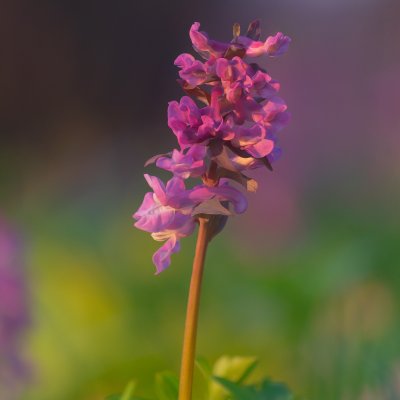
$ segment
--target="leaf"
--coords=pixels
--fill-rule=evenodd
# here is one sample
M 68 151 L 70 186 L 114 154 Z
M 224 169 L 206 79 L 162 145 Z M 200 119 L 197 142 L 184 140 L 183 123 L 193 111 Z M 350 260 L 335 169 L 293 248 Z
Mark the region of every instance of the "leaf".
M 214 377 L 215 381 L 223 387 L 227 391 L 232 395 L 234 400 L 261 400 L 256 391 L 255 387 L 243 387 L 236 383 L 220 377 Z M 210 396 L 210 400 L 214 400 L 214 398 Z M 267 398 L 262 400 L 268 400 Z M 227 397 L 222 397 L 225 398 Z
M 223 356 L 217 360 L 213 368 L 213 376 L 226 379 L 234 383 L 242 383 L 250 374 L 254 369 L 258 361 L 256 357 L 241 357 L 237 356 L 233 357 Z M 215 382 L 211 382 L 210 387 L 210 400 L 222 400 L 227 398 L 227 393 L 226 388 Z
M 242 386 L 239 384 L 220 377 L 214 377 L 215 381 L 222 385 L 233 396 L 233 400 L 294 400 L 294 397 L 285 385 L 280 383 L 275 383 L 269 380 L 265 380 L 260 387 L 254 385 L 248 386 Z
M 204 201 L 194 208 L 192 215 L 206 214 L 207 215 L 222 215 L 229 216 L 233 214 L 227 208 L 222 205 L 220 201 L 215 198 L 212 198 L 212 199 Z
M 213 374 L 220 377 L 226 378 L 234 382 L 242 382 L 249 374 L 254 368 L 258 362 L 258 359 L 255 357 L 244 357 L 236 356 L 232 357 L 228 356 L 223 356 L 218 359 L 214 365 L 213 370 Z
M 136 383 L 134 381 L 130 381 L 124 390 L 125 391 L 121 394 L 117 394 L 111 395 L 106 398 L 106 400 L 147 400 L 145 399 L 134 396 L 133 395 L 134 392 L 136 387 Z
M 174 373 L 168 371 L 157 373 L 156 378 L 155 390 L 159 400 L 178 400 L 178 393 L 179 383 L 178 379 Z
M 212 376 L 212 368 L 208 361 L 205 358 L 198 356 L 195 361 L 195 365 L 206 379 L 210 379 Z
M 260 392 L 266 399 L 271 400 L 293 400 L 293 396 L 287 387 L 287 386 L 281 383 L 273 382 L 267 379 L 262 383 Z
M 256 192 L 258 188 L 258 184 L 256 180 L 248 177 L 245 175 L 239 172 L 236 173 L 232 171 L 227 170 L 223 168 L 219 168 L 219 176 L 222 177 L 231 179 L 239 183 L 245 187 L 249 192 Z
M 121 397 L 121 400 L 131 400 L 133 395 L 134 389 L 135 391 L 136 384 L 134 381 L 130 381 L 124 391 Z
M 222 148 L 218 147 L 215 147 L 215 149 L 211 149 L 212 153 L 211 156 L 214 161 L 221 167 L 233 172 L 239 172 L 239 171 L 233 163 L 229 156 L 229 154 L 225 146 L 222 146 Z

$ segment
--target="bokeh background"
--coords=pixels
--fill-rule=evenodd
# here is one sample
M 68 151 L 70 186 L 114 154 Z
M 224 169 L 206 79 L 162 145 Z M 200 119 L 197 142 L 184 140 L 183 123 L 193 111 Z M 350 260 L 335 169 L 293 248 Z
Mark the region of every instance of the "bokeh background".
M 135 1 L 53 1 L 3 0 L 0 5 L 0 211 L 3 228 L 18 236 L 17 255 L 9 265 L 25 300 L 15 311 L 25 314 L 11 345 L 0 341 L 0 398 L 4 400 L 96 400 L 121 390 L 130 378 L 138 379 L 138 392 L 151 397 L 154 373 L 167 368 L 178 372 L 184 315 L 194 238 L 184 240 L 182 252 L 174 257 L 172 268 L 155 277 L 150 257 L 158 245 L 146 234 L 132 228 L 131 215 L 139 205 L 146 188 L 142 175 L 144 160 L 177 145 L 166 124 L 166 103 L 181 96 L 173 61 L 180 52 L 191 52 L 188 29 L 195 20 L 215 38 L 229 40 L 233 21 L 246 26 L 252 19 L 261 18 L 264 35 L 282 31 L 294 39 L 289 53 L 280 59 L 262 61 L 273 77 L 282 83 L 282 94 L 292 114 L 292 123 L 280 134 L 284 154 L 272 173 L 264 171 L 257 173 L 261 189 L 251 196 L 248 214 L 234 218 L 209 248 L 200 321 L 198 352 L 212 361 L 222 354 L 260 356 L 260 373 L 288 383 L 294 391 L 311 400 L 400 399 L 400 112 L 400 3 L 396 0 L 357 0 Z M 10 381 L 19 375 L 18 395 L 11 394 Z M 1 286 L 0 300 L 7 305 L 7 290 L 12 282 Z M 10 361 L 10 348 L 24 368 Z M 1 312 L 9 319 L 5 305 Z

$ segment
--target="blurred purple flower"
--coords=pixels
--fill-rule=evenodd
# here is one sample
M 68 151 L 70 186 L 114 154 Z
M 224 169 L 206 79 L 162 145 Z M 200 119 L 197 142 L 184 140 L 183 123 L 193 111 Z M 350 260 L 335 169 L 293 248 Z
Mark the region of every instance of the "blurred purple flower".
M 9 400 L 17 399 L 23 386 L 27 378 L 27 369 L 22 359 L 20 352 L 20 343 L 21 337 L 26 330 L 29 320 L 28 315 L 27 296 L 27 292 L 22 268 L 23 266 L 21 254 L 22 248 L 20 239 L 1 216 L 0 218 L 0 397 Z

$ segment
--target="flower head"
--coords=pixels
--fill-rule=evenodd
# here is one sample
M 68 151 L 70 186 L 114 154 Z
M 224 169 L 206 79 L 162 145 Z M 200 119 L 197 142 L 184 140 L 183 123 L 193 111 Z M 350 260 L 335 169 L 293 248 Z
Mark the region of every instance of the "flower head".
M 220 230 L 229 215 L 244 213 L 247 207 L 246 198 L 239 190 L 231 186 L 230 181 L 234 181 L 242 185 L 249 191 L 255 192 L 258 183 L 245 175 L 244 171 L 265 166 L 271 170 L 271 164 L 280 154 L 280 149 L 277 145 L 277 134 L 288 123 L 289 117 L 286 104 L 278 95 L 280 85 L 257 63 L 246 61 L 247 57 L 258 57 L 262 55 L 273 57 L 279 56 L 286 52 L 291 39 L 281 33 L 267 37 L 265 41 L 260 41 L 261 34 L 259 20 L 250 24 L 245 35 L 241 35 L 239 25 L 235 23 L 233 39 L 229 42 L 220 42 L 210 38 L 208 34 L 200 30 L 200 25 L 197 21 L 191 26 L 189 35 L 195 50 L 204 60 L 199 60 L 190 54 L 184 53 L 176 58 L 175 64 L 179 69 L 180 84 L 186 93 L 179 101 L 171 101 L 168 106 L 168 125 L 176 137 L 180 148 L 151 158 L 145 165 L 155 163 L 157 167 L 170 172 L 174 175 L 165 185 L 159 178 L 145 174 L 145 178 L 152 189 L 146 196 L 134 216 L 136 227 L 150 233 L 154 240 L 165 242 L 152 258 L 158 273 L 169 266 L 172 254 L 180 250 L 180 240 L 193 232 L 199 215 L 214 218 L 219 215 L 221 223 L 216 232 Z M 200 177 L 203 182 L 187 190 L 184 180 Z

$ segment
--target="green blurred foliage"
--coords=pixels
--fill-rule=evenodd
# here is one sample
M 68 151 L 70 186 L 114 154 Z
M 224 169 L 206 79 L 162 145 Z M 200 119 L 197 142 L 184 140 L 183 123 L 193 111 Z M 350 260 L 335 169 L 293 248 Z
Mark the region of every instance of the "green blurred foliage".
M 400 359 L 398 336 L 400 324 L 400 282 L 398 228 L 395 222 L 330 214 L 319 216 L 305 236 L 284 253 L 257 256 L 248 252 L 245 246 L 239 246 L 240 238 L 233 235 L 235 225 L 229 224 L 225 232 L 211 243 L 207 261 L 200 318 L 198 352 L 214 360 L 221 354 L 253 354 L 262 360 L 257 378 L 264 376 L 287 383 L 294 391 L 311 400 L 357 398 L 363 391 L 394 384 L 394 370 Z M 158 245 L 146 235 L 132 228 L 128 217 L 133 208 L 131 203 L 111 212 L 97 204 L 100 211 L 66 204 L 62 207 L 21 210 L 15 219 L 29 222 L 27 259 L 32 301 L 32 326 L 26 337 L 25 354 L 32 366 L 33 376 L 23 400 L 102 400 L 107 393 L 115 393 L 133 377 L 138 381 L 137 395 L 154 398 L 153 377 L 160 370 L 179 370 L 182 333 L 194 238 L 184 240 L 181 254 L 174 256 L 172 268 L 155 277 L 150 255 Z M 201 393 L 201 371 L 196 371 L 195 392 Z
M 253 357 L 235 357 L 223 356 L 216 361 L 212 368 L 203 358 L 197 362 L 197 367 L 204 373 L 202 381 L 203 386 L 209 388 L 200 396 L 198 392 L 193 394 L 193 399 L 204 400 L 294 400 L 293 396 L 284 384 L 273 382 L 268 379 L 264 379 L 260 382 L 251 385 L 247 384 L 248 379 L 257 363 L 257 359 Z M 158 400 L 178 400 L 178 390 L 179 384 L 178 377 L 172 373 L 167 371 L 156 375 L 155 384 L 155 391 Z M 122 395 L 112 395 L 105 400 L 141 400 L 133 395 L 134 385 L 130 382 Z

